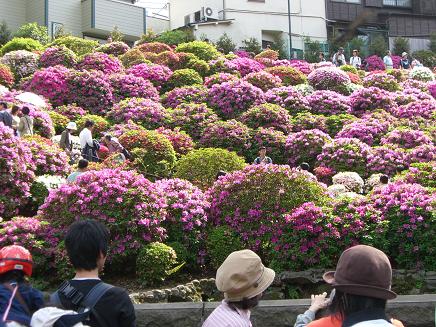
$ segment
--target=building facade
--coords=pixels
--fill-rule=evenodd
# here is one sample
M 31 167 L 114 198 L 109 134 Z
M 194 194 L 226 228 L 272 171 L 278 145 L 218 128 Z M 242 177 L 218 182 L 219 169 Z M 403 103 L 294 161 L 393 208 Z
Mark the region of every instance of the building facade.
M 212 41 L 217 41 L 225 32 L 239 47 L 243 46 L 243 41 L 253 37 L 262 42 L 264 47 L 269 43 L 274 42 L 279 38 L 283 40 L 289 50 L 288 0 L 223 0 L 170 0 L 170 28 L 174 29 L 186 26 L 191 27 L 196 38 L 206 37 Z M 292 46 L 295 52 L 304 50 L 304 41 L 306 37 L 326 44 L 327 38 L 325 0 L 291 0 L 291 24 Z
M 328 23 L 328 31 L 329 37 L 336 39 L 341 37 L 350 33 L 358 34 L 362 39 L 369 38 L 375 35 L 383 35 L 387 38 L 392 48 L 395 37 L 407 37 L 410 41 L 411 51 L 426 49 L 429 41 L 430 34 L 436 31 L 436 0 L 326 0 L 326 8 Z
M 37 22 L 38 24 L 47 26 L 50 37 L 54 35 L 57 28 L 63 26 L 65 31 L 79 37 L 89 37 L 104 40 L 116 25 L 125 36 L 126 40 L 131 41 L 137 40 L 146 30 L 150 28 L 157 32 L 161 32 L 169 29 L 169 20 L 148 16 L 145 8 L 136 5 L 130 1 L 102 0 L 0 0 L 0 22 L 5 20 L 10 29 L 14 31 L 27 22 Z

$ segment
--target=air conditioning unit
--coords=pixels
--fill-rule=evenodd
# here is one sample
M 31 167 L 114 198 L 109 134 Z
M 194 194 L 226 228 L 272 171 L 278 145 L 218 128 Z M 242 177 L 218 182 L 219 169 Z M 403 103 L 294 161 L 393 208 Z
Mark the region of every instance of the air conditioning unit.
M 204 19 L 207 20 L 218 20 L 219 18 L 218 14 L 218 10 L 214 8 L 210 7 L 202 7 L 202 11 Z

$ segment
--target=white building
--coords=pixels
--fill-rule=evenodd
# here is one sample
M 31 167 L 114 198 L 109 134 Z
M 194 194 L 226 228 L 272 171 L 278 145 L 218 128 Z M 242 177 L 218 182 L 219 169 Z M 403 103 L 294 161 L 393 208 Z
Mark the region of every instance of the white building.
M 262 42 L 264 47 L 279 37 L 283 39 L 289 48 L 288 0 L 170 0 L 170 28 L 174 29 L 189 25 L 197 38 L 206 37 L 212 41 L 215 41 L 226 32 L 239 47 L 243 45 L 242 41 L 252 37 Z M 304 38 L 307 37 L 325 44 L 327 39 L 325 0 L 291 0 L 291 24 L 292 48 L 304 50 Z
M 158 33 L 169 29 L 169 20 L 148 16 L 145 8 L 135 5 L 129 0 L 122 1 L 110 0 L 0 0 L 0 22 L 5 20 L 10 29 L 14 31 L 27 22 L 36 22 L 41 25 L 46 25 L 51 37 L 58 26 L 63 26 L 65 31 L 80 37 L 90 37 L 104 40 L 116 25 L 125 36 L 126 40 L 133 41 L 137 39 L 149 28 Z

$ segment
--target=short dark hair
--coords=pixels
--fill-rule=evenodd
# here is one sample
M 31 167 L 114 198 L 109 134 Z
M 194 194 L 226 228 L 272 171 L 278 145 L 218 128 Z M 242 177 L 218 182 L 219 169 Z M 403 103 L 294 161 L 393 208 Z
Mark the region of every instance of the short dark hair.
M 104 137 L 108 139 L 110 142 L 112 138 L 112 136 L 110 134 L 105 134 Z
M 323 58 L 325 55 L 323 52 L 319 52 L 319 56 L 320 54 Z
M 310 167 L 310 165 L 308 163 L 304 162 L 302 163 L 301 163 L 299 167 L 300 167 L 300 169 L 307 171 L 309 171 Z
M 227 174 L 225 171 L 221 170 L 216 174 L 216 180 L 220 179 L 219 178 L 219 177 L 224 176 Z
M 0 106 L 4 108 L 7 108 L 7 103 L 5 102 L 0 102 Z
M 86 128 L 94 126 L 95 122 L 94 124 L 94 121 L 90 120 L 87 120 L 85 123 L 84 127 Z
M 14 269 L 4 273 L 5 274 L 0 274 L 0 284 L 9 283 L 12 281 L 19 283 L 23 283 L 26 281 L 24 273 L 22 270 L 18 270 Z
M 29 107 L 25 106 L 21 109 L 21 110 L 24 115 L 28 115 L 30 112 L 30 111 Z
M 230 307 L 235 308 L 233 309 L 237 308 L 241 310 L 249 310 L 255 308 L 259 303 L 261 296 L 262 295 L 258 295 L 254 297 L 249 299 L 247 298 L 245 298 L 240 301 L 230 302 L 228 303 Z
M 78 163 L 78 168 L 81 169 L 87 168 L 89 163 L 88 160 L 84 159 L 80 159 Z
M 266 148 L 267 147 L 263 146 L 259 148 L 259 152 L 261 150 L 266 150 Z
M 68 230 L 65 239 L 65 245 L 70 261 L 74 268 L 89 271 L 97 268 L 97 261 L 101 253 L 102 255 L 107 256 L 109 239 L 109 230 L 102 224 L 94 220 L 87 219 L 87 220 L 78 221 L 72 224 Z
M 19 111 L 19 107 L 17 105 L 13 105 L 11 111 L 12 114 L 14 114 Z
M 389 180 L 389 177 L 386 175 L 381 175 L 380 178 L 380 182 L 384 184 L 388 184 Z

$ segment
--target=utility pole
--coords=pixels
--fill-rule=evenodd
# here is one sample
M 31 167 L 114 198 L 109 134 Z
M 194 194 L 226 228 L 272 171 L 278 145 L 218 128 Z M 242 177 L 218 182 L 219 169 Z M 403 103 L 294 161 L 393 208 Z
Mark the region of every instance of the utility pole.
M 292 28 L 291 23 L 291 0 L 288 0 L 288 19 L 289 29 L 288 34 L 289 32 L 289 59 L 292 59 L 292 36 L 291 32 Z

